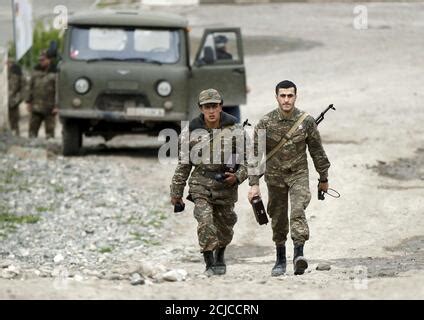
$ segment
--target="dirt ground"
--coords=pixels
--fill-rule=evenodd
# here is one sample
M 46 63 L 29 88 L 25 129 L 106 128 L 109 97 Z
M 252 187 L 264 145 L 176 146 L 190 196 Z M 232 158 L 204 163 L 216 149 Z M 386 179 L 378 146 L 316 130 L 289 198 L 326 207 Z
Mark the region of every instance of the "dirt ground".
M 247 105 L 242 106 L 242 116 L 255 125 L 261 116 L 275 107 L 274 86 L 282 79 L 292 79 L 298 86 L 298 107 L 316 116 L 332 102 L 338 111 L 328 113 L 320 128 L 326 151 L 332 165 L 329 172 L 330 186 L 341 192 L 341 199 L 316 200 L 316 174 L 310 162 L 311 191 L 313 198 L 306 212 L 312 236 L 305 246 L 305 254 L 311 263 L 306 275 L 294 277 L 292 267 L 292 244 L 288 243 L 288 271 L 286 276 L 275 278 L 269 277 L 275 256 L 270 225 L 258 226 L 247 200 L 248 184 L 240 186 L 236 211 L 239 217 L 233 242 L 228 248 L 227 275 L 220 277 L 204 278 L 200 276 L 204 268 L 200 254 L 186 254 L 197 250 L 196 225 L 190 202 L 183 213 L 174 216 L 170 207 L 161 245 L 152 247 L 147 256 L 139 256 L 140 261 L 150 260 L 173 268 L 186 269 L 189 278 L 182 282 L 168 282 L 131 286 L 128 282 L 99 280 L 81 281 L 70 279 L 59 284 L 53 279 L 32 279 L 20 281 L 0 279 L 0 299 L 300 299 L 424 299 L 424 126 L 423 99 L 424 67 L 422 56 L 424 25 L 424 3 L 368 3 L 368 29 L 356 30 L 353 26 L 353 4 L 290 3 L 282 4 L 231 6 L 206 6 L 171 9 L 188 17 L 193 29 L 193 36 L 198 38 L 201 29 L 214 26 L 241 26 L 247 51 L 246 64 L 250 92 Z M 94 149 L 95 142 L 89 145 L 86 157 L 95 157 L 100 161 L 122 161 L 131 166 L 151 166 L 151 176 L 132 176 L 132 183 L 141 190 L 151 188 L 168 192 L 173 170 L 158 163 L 156 157 L 146 157 L 122 137 L 110 143 L 112 150 Z M 315 267 L 322 262 L 331 263 L 331 271 L 318 271 Z M 266 201 L 266 185 L 260 183 Z

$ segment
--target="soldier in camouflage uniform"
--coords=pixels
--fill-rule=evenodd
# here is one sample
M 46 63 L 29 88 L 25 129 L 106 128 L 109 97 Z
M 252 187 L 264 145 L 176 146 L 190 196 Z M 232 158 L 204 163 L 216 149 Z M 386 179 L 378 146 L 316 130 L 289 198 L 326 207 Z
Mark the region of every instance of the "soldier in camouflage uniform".
M 19 136 L 20 132 L 19 127 L 19 121 L 20 117 L 19 110 L 19 106 L 23 99 L 22 95 L 24 87 L 24 83 L 21 69 L 19 65 L 15 63 L 12 59 L 8 59 L 8 111 L 10 128 L 15 135 Z
M 307 146 L 316 170 L 319 175 L 319 183 L 318 188 L 323 191 L 328 191 L 328 169 L 330 165 L 322 145 L 319 132 L 313 117 L 307 115 L 306 117 L 294 132 L 289 140 L 267 161 L 265 171 L 265 179 L 268 188 L 269 200 L 267 211 L 272 220 L 273 240 L 276 246 L 277 261 L 271 272 L 272 277 L 284 274 L 286 270 L 286 255 L 285 244 L 289 230 L 288 209 L 288 196 L 290 196 L 290 204 L 291 208 L 290 219 L 291 238 L 294 244 L 294 251 L 293 262 L 295 275 L 303 274 L 308 265 L 303 255 L 304 244 L 309 238 L 309 230 L 305 214 L 305 210 L 310 202 L 309 179 L 308 166 L 306 150 Z M 279 83 L 276 87 L 276 97 L 279 107 L 263 117 L 255 127 L 254 146 L 257 150 L 259 129 L 266 129 L 266 152 L 269 153 L 287 133 L 296 122 L 305 113 L 295 107 L 297 88 L 293 82 L 286 80 Z M 251 188 L 248 196 L 250 201 L 254 195 L 260 195 L 258 175 L 249 174 L 249 184 Z
M 233 238 L 233 228 L 237 220 L 237 216 L 234 211 L 234 205 L 238 197 L 237 191 L 239 186 L 247 177 L 247 170 L 244 164 L 245 157 L 244 142 L 244 131 L 242 126 L 238 124 L 236 118 L 222 111 L 223 99 L 216 89 L 207 89 L 200 93 L 198 103 L 201 114 L 190 122 L 188 130 L 189 134 L 182 132 L 180 141 L 181 145 L 189 140 L 189 149 L 181 148 L 179 162 L 174 174 L 171 187 L 171 201 L 174 206 L 178 203 L 183 204 L 182 196 L 186 182 L 190 175 L 189 186 L 189 196 L 194 203 L 194 216 L 198 223 L 197 231 L 200 250 L 203 254 L 206 265 L 205 273 L 209 275 L 216 274 L 225 274 L 226 268 L 224 257 L 224 251 Z M 188 156 L 194 147 L 198 147 L 202 144 L 207 147 L 204 154 L 210 154 L 211 158 L 219 161 L 200 161 L 194 162 L 193 158 Z M 230 153 L 230 159 L 237 155 L 240 163 L 233 172 L 225 165 L 231 163 L 226 158 Z M 223 181 L 217 180 L 217 174 L 223 174 Z M 203 130 L 203 134 L 195 136 L 199 133 L 199 129 Z M 218 131 L 213 129 L 222 129 Z
M 53 138 L 54 136 L 57 110 L 55 107 L 56 79 L 56 74 L 51 59 L 46 52 L 42 52 L 39 58 L 39 64 L 34 69 L 32 73 L 28 91 L 28 96 L 27 101 L 30 114 L 29 137 L 38 137 L 38 132 L 44 120 L 46 138 Z

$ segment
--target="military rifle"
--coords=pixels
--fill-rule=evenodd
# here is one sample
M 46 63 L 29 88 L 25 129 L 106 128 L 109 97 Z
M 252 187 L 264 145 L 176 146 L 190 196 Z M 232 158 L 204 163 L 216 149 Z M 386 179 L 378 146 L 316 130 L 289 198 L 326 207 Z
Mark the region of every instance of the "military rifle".
M 332 105 L 334 104 L 330 104 L 319 116 L 316 120 L 315 118 L 315 123 L 318 125 L 323 119 L 324 121 L 324 117 L 325 113 L 327 113 L 330 109 L 335 110 L 336 110 L 334 106 Z

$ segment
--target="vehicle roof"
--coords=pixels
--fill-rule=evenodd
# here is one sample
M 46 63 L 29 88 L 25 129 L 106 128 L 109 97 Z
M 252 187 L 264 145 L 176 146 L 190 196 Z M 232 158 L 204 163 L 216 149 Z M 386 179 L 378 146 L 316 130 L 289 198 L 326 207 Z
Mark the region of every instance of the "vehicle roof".
M 123 26 L 146 27 L 155 27 L 178 28 L 184 28 L 188 26 L 188 21 L 184 18 L 175 14 L 144 11 L 92 11 L 94 12 L 77 14 L 70 16 L 68 22 L 71 25 L 85 25 L 108 26 Z

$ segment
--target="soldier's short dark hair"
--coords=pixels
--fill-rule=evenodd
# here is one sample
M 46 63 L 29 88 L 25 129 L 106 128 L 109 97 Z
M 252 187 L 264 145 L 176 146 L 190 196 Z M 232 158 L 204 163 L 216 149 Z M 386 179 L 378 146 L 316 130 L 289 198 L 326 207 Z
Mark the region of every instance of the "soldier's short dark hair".
M 280 88 L 288 89 L 289 88 L 294 88 L 294 93 L 297 94 L 297 88 L 295 84 L 292 81 L 288 80 L 284 80 L 277 84 L 275 90 L 277 96 Z

